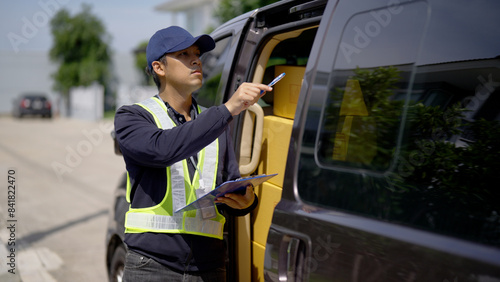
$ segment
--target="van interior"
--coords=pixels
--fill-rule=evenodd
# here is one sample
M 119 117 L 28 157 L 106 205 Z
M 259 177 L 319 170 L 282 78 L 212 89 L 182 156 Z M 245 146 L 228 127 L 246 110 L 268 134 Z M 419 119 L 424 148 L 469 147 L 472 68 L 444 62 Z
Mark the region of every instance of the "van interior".
M 252 274 L 248 273 L 248 277 L 263 277 L 263 270 L 258 262 L 264 262 L 266 240 L 268 231 L 271 224 L 273 211 L 281 198 L 286 163 L 295 112 L 306 66 L 318 26 L 313 26 L 300 29 L 272 35 L 263 46 L 254 68 L 252 82 L 267 84 L 280 74 L 285 72 L 285 77 L 273 86 L 273 91 L 264 95 L 257 104 L 251 106 L 245 114 L 242 130 L 242 138 L 240 144 L 240 171 L 242 176 L 254 174 L 272 174 L 277 173 L 279 174 L 256 188 L 255 192 L 259 198 L 259 205 L 252 213 L 251 217 L 243 217 L 238 220 L 238 251 L 253 255 L 244 256 L 249 260 L 245 261 L 240 255 L 240 277 L 246 277 L 241 272 L 250 267 L 243 267 L 251 265 Z M 242 236 L 244 229 L 251 230 L 247 237 Z M 244 246 L 247 241 L 252 241 L 251 246 Z

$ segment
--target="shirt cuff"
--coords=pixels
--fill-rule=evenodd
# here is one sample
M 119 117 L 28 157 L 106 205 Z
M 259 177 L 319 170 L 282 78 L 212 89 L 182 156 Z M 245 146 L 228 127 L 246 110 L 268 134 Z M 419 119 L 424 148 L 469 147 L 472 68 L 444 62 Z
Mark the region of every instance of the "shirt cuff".
M 221 105 L 217 107 L 220 113 L 222 114 L 224 119 L 227 120 L 228 123 L 232 121 L 233 120 L 233 116 L 232 115 L 225 105 Z

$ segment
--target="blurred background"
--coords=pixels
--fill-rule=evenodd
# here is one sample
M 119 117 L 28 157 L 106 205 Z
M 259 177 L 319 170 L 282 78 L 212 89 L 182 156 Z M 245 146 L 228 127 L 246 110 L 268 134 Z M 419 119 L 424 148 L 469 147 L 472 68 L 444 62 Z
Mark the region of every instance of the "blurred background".
M 114 199 L 114 193 L 125 172 L 125 166 L 121 156 L 115 155 L 112 135 L 114 113 L 119 106 L 136 102 L 156 93 L 156 88 L 144 72 L 146 65 L 145 50 L 148 40 L 157 30 L 173 25 L 181 26 L 195 35 L 209 33 L 222 23 L 236 16 L 274 1 L 196 0 L 108 1 L 86 0 L 21 0 L 23 1 L 0 1 L 0 281 L 108 281 L 105 260 L 107 226 Z
M 96 82 L 104 86 L 104 111 L 112 110 L 115 106 L 117 93 L 121 87 L 131 87 L 145 84 L 143 71 L 136 64 L 150 36 L 157 30 L 172 25 L 182 26 L 194 34 L 208 33 L 220 23 L 220 17 L 213 15 L 219 3 L 215 0 L 197 0 L 183 1 L 167 0 L 141 1 L 51 0 L 29 1 L 1 1 L 0 6 L 0 31 L 2 35 L 0 42 L 0 114 L 4 115 L 12 113 L 15 99 L 24 93 L 38 93 L 47 95 L 51 103 L 54 114 L 68 116 L 67 101 L 71 87 L 88 86 Z M 91 72 L 95 76 L 83 76 Z

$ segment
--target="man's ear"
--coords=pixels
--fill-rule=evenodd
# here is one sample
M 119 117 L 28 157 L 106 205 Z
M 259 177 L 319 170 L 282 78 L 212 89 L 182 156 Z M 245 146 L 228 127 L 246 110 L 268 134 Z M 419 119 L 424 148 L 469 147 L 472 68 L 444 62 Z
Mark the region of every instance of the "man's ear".
M 158 76 L 165 76 L 165 67 L 161 62 L 157 61 L 153 61 L 152 64 L 153 71 L 157 73 Z

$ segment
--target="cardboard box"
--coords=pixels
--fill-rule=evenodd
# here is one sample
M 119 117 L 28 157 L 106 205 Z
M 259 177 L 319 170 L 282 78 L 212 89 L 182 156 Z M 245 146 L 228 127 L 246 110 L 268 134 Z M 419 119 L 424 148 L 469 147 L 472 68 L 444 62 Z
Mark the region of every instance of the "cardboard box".
M 303 80 L 303 78 L 305 71 L 305 66 L 275 66 L 275 77 L 282 73 L 286 73 L 285 77 L 276 84 L 274 86 L 274 106 L 273 104 L 274 115 L 287 118 L 293 119 L 294 117 L 298 99 Z

